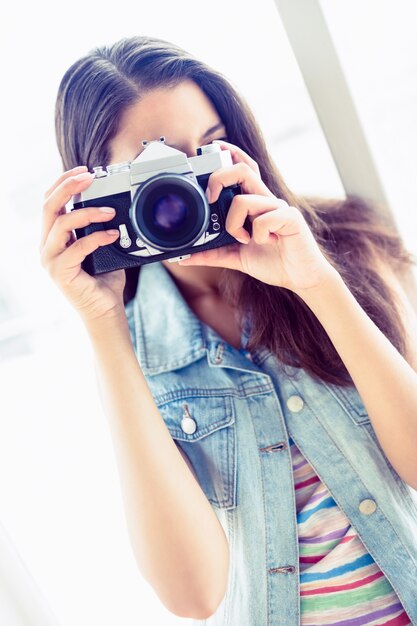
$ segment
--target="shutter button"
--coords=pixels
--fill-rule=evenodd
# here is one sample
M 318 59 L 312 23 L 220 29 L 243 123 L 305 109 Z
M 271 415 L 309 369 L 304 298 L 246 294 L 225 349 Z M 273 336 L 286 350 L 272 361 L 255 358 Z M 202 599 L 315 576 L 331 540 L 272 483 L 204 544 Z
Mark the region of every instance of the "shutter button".
M 286 404 L 287 404 L 288 409 L 292 412 L 297 412 L 301 411 L 304 405 L 304 401 L 301 397 L 297 395 L 294 395 L 289 397 Z
M 197 427 L 195 420 L 192 418 L 189 412 L 188 407 L 185 403 L 184 405 L 184 414 L 181 421 L 181 427 L 183 431 L 187 434 L 192 434 L 196 431 Z

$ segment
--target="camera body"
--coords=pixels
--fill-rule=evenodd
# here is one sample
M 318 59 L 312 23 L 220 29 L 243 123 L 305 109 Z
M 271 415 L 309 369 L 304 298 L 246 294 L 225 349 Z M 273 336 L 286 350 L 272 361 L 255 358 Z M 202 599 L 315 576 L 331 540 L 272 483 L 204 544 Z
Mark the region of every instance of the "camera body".
M 239 185 L 223 188 L 217 201 L 209 205 L 205 192 L 210 174 L 220 168 L 232 165 L 230 150 L 222 150 L 218 144 L 208 144 L 197 149 L 197 156 L 189 157 L 184 153 L 165 144 L 165 137 L 152 141 L 142 141 L 144 149 L 133 161 L 95 167 L 93 182 L 86 190 L 74 196 L 72 210 L 93 206 L 109 206 L 115 208 L 115 215 L 113 219 L 104 223 L 96 223 L 74 230 L 78 239 L 97 230 L 118 229 L 120 235 L 114 243 L 100 247 L 84 259 L 81 267 L 92 276 L 119 269 L 133 267 L 166 259 L 172 262 L 188 257 L 193 253 L 237 242 L 225 229 L 225 220 L 233 198 L 241 192 Z

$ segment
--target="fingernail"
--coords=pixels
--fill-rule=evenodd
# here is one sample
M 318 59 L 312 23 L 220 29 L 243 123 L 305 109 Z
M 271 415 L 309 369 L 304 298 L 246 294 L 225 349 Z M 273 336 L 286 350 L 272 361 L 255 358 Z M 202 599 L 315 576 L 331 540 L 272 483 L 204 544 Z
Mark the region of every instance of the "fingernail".
M 119 232 L 117 229 L 110 229 L 105 231 L 109 236 L 113 236 L 120 233 Z
M 209 205 L 211 202 L 211 192 L 209 188 L 207 186 L 206 191 L 206 195 Z
M 89 172 L 87 172 L 76 175 L 74 178 L 75 181 L 79 182 L 87 180 L 92 179 L 93 176 L 94 175 Z
M 99 211 L 100 211 L 104 213 L 114 213 L 115 211 L 115 209 L 111 207 L 99 207 Z
M 243 244 L 246 244 L 250 242 L 247 240 L 242 239 L 235 237 L 236 240 Z

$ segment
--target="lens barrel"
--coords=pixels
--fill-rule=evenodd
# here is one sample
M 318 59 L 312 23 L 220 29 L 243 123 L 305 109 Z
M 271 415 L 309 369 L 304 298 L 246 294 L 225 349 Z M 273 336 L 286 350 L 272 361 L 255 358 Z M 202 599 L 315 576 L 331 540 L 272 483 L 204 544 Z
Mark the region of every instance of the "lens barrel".
M 210 211 L 207 199 L 201 187 L 186 175 L 180 174 L 160 173 L 139 186 L 134 195 L 130 211 L 130 220 L 138 236 L 146 243 L 155 248 L 165 251 L 176 250 L 194 244 L 207 229 L 209 223 Z

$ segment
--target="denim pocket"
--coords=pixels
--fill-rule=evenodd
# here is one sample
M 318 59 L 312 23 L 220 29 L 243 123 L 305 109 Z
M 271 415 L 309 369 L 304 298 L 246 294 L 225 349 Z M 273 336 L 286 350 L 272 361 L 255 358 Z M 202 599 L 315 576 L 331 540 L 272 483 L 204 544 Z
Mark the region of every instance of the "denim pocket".
M 199 483 L 210 503 L 220 508 L 230 509 L 236 507 L 236 450 L 235 419 L 232 400 L 230 396 L 200 396 L 179 394 L 175 399 L 158 405 L 159 410 L 172 437 L 191 462 Z

